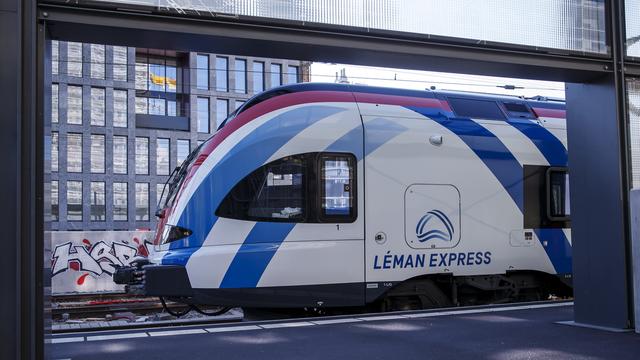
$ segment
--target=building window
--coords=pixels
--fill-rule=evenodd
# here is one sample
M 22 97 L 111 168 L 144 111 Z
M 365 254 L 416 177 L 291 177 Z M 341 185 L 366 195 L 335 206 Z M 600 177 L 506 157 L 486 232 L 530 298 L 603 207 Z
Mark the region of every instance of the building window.
M 82 221 L 83 208 L 82 197 L 82 181 L 67 181 L 67 221 Z
M 113 127 L 127 127 L 128 111 L 128 107 L 127 90 L 113 90 L 113 104 L 114 108 L 113 117 Z
M 91 78 L 100 79 L 104 79 L 105 75 L 105 45 L 91 44 L 90 48 L 91 52 Z
M 51 200 L 50 198 L 51 204 L 51 221 L 59 221 L 59 194 L 58 181 L 51 181 Z
M 226 99 L 217 99 L 216 102 L 216 129 L 218 128 L 227 117 L 228 115 L 228 100 Z
M 235 93 L 246 93 L 247 83 L 247 64 L 246 60 L 242 59 L 235 59 Z
M 149 175 L 149 138 L 145 137 L 136 137 L 136 147 L 135 160 L 136 174 L 141 175 Z
M 148 98 L 148 114 L 153 115 L 162 115 L 162 116 L 166 115 L 166 101 L 165 99 L 153 98 Z
M 53 172 L 57 172 L 58 170 L 59 146 L 59 134 L 56 132 L 52 132 L 51 145 L 51 171 Z
M 58 75 L 59 71 L 59 41 L 55 40 L 51 40 L 51 44 L 52 74 L 54 75 Z
M 158 57 L 148 57 L 143 54 L 136 57 L 136 90 L 147 90 L 159 92 L 164 92 L 175 93 L 177 88 L 177 79 L 176 60 Z
M 148 98 L 144 97 L 136 97 L 135 102 L 136 115 L 137 114 L 147 114 L 148 112 Z
M 136 97 L 136 114 L 144 114 L 166 116 L 177 116 L 177 108 L 176 101 L 160 98 Z
M 209 133 L 210 129 L 209 128 L 209 98 L 197 97 L 197 131 L 203 133 Z
M 82 59 L 82 43 L 74 42 L 67 42 L 67 75 L 75 77 L 82 77 L 83 62 Z
M 100 126 L 105 126 L 105 88 L 91 88 L 91 125 Z
M 90 221 L 106 221 L 106 205 L 105 186 L 105 182 L 91 182 L 90 185 Z
M 82 86 L 67 86 L 67 124 L 82 124 Z
M 264 62 L 253 62 L 253 68 L 252 72 L 253 76 L 253 90 L 254 94 L 260 93 L 260 92 L 264 91 L 265 87 L 265 66 Z
M 163 192 L 165 188 L 165 184 L 162 184 L 158 183 L 157 185 L 156 183 L 156 202 L 157 208 L 161 208 L 163 203 L 163 197 L 167 194 L 163 194 Z
M 216 91 L 227 92 L 228 90 L 228 58 L 224 57 L 216 57 Z
M 169 159 L 170 155 L 170 140 L 167 138 L 157 138 L 156 143 L 156 175 L 170 175 L 170 163 Z
M 67 136 L 67 172 L 71 172 L 78 173 L 82 172 L 82 134 L 70 133 Z
M 237 109 L 241 107 L 245 102 L 244 100 L 235 100 L 235 109 Z
M 178 140 L 177 141 L 177 167 L 178 165 L 179 167 L 189 154 L 190 150 L 189 148 L 190 146 L 190 141 L 188 140 L 184 140 L 180 139 Z
M 353 202 L 354 196 L 354 170 L 355 160 L 353 156 L 349 155 L 322 155 L 320 158 L 320 206 L 320 217 L 326 220 L 342 218 L 354 218 L 354 206 Z
M 54 123 L 58 123 L 59 119 L 58 118 L 58 107 L 59 107 L 58 103 L 59 99 L 58 95 L 59 89 L 59 85 L 57 84 L 52 84 L 51 89 L 51 122 Z
M 113 221 L 127 221 L 128 217 L 128 199 L 127 182 L 113 182 Z
M 197 83 L 197 88 L 200 89 L 208 90 L 209 86 L 209 56 L 207 55 L 198 54 L 196 59 L 197 65 L 196 63 L 197 69 L 196 73 Z
M 105 135 L 91 135 L 90 163 L 92 173 L 105 173 Z
M 113 174 L 127 174 L 127 136 L 113 136 Z
M 296 66 L 289 65 L 287 69 L 287 83 L 291 84 L 293 83 L 297 83 L 300 81 L 299 78 L 299 68 L 300 67 Z
M 136 204 L 135 221 L 149 221 L 149 183 L 135 183 L 135 198 Z
M 273 88 L 282 85 L 282 65 L 280 64 L 271 64 L 270 70 L 271 88 Z
M 128 78 L 127 73 L 127 66 L 128 62 L 127 47 L 119 46 L 113 46 L 113 79 L 117 81 L 127 81 Z

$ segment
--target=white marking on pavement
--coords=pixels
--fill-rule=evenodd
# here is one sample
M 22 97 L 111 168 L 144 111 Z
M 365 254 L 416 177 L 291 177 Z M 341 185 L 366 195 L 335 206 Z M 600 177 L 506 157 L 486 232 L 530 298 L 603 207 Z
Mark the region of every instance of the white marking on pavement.
M 312 323 L 319 325 L 339 324 L 344 323 L 350 323 L 359 322 L 363 321 L 357 318 L 343 318 L 341 319 L 332 319 L 322 320 L 312 321 Z
M 164 331 L 148 332 L 149 336 L 170 336 L 179 335 L 198 334 L 202 334 L 207 333 L 205 330 L 200 328 L 201 329 L 190 329 L 180 330 Z
M 78 342 L 82 342 L 84 341 L 84 337 L 68 337 L 66 338 L 55 338 L 51 339 L 51 343 L 53 344 L 60 343 L 67 343 Z
M 232 326 L 222 327 L 206 328 L 205 330 L 210 333 L 229 332 L 241 331 L 252 330 L 261 330 L 262 328 L 256 325 L 249 325 L 245 326 Z
M 258 325 L 264 329 L 265 329 L 288 328 L 293 327 L 314 326 L 315 324 L 311 322 L 290 322 L 286 323 L 278 323 L 270 324 Z
M 148 336 L 146 332 L 139 332 L 137 333 L 115 334 L 107 335 L 87 336 L 86 340 L 89 341 L 114 340 L 117 339 L 140 338 L 143 337 L 148 337 Z
M 365 321 L 372 321 L 391 320 L 404 319 L 407 317 L 404 315 L 384 315 L 382 316 L 377 316 L 363 317 L 357 318 L 357 319 Z

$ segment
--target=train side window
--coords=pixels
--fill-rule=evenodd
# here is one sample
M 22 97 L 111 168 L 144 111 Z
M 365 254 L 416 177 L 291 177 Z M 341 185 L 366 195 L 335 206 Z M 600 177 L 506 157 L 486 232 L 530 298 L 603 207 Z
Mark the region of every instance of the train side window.
M 319 190 L 320 194 L 319 209 L 319 217 L 322 222 L 354 222 L 356 217 L 355 186 L 355 167 L 356 161 L 354 156 L 349 154 L 331 154 L 323 153 L 319 158 Z
M 303 154 L 290 156 L 274 161 L 259 168 L 246 177 L 237 184 L 233 188 L 221 203 L 216 212 L 217 216 L 244 220 L 294 222 L 305 222 L 307 214 L 307 195 L 309 167 L 313 162 L 313 154 Z
M 547 174 L 547 217 L 553 221 L 565 221 L 569 220 L 570 214 L 570 202 L 569 175 L 566 168 L 555 168 L 553 167 L 548 169 Z

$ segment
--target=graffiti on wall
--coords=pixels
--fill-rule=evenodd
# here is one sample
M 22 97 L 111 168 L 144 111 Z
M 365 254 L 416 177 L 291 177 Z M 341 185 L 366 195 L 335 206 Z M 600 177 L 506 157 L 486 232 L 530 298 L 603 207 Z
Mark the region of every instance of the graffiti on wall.
M 89 232 L 52 232 L 52 242 L 53 248 L 51 261 L 52 281 L 52 294 L 115 292 L 123 291 L 123 287 L 113 283 L 112 276 L 118 266 L 128 266 L 135 259 L 141 257 L 148 257 L 149 251 L 153 249 L 151 240 L 153 233 L 138 231 L 133 232 L 127 231 L 120 232 L 114 231 L 93 231 Z

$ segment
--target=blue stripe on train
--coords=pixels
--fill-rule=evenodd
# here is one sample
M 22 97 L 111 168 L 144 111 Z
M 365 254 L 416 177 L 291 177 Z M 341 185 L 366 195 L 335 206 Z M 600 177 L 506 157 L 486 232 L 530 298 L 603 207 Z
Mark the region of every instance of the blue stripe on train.
M 537 236 L 555 269 L 557 274 L 567 274 L 572 272 L 572 257 L 571 246 L 563 230 L 559 228 L 546 228 L 544 229 L 534 229 Z
M 185 265 L 192 254 L 201 246 L 217 220 L 215 212 L 220 203 L 235 184 L 247 175 L 262 165 L 280 148 L 303 130 L 322 119 L 345 110 L 337 107 L 312 105 L 287 111 L 262 124 L 233 147 L 218 163 L 200 184 L 187 204 L 176 225 L 192 230 L 192 235 L 185 239 L 171 243 L 170 250 L 162 259 L 163 264 Z
M 552 166 L 567 166 L 567 151 L 562 142 L 547 129 L 540 125 L 532 122 L 529 120 L 515 119 L 511 119 L 507 122 L 530 139 L 543 155 L 547 161 Z
M 523 169 L 518 161 L 498 137 L 485 128 L 469 118 L 455 118 L 453 119 L 441 116 L 432 116 L 430 118 L 457 135 L 480 159 L 485 164 L 508 193 L 520 210 L 523 211 L 523 186 L 522 181 L 523 173 Z M 408 108 L 427 117 L 422 108 L 414 107 Z

